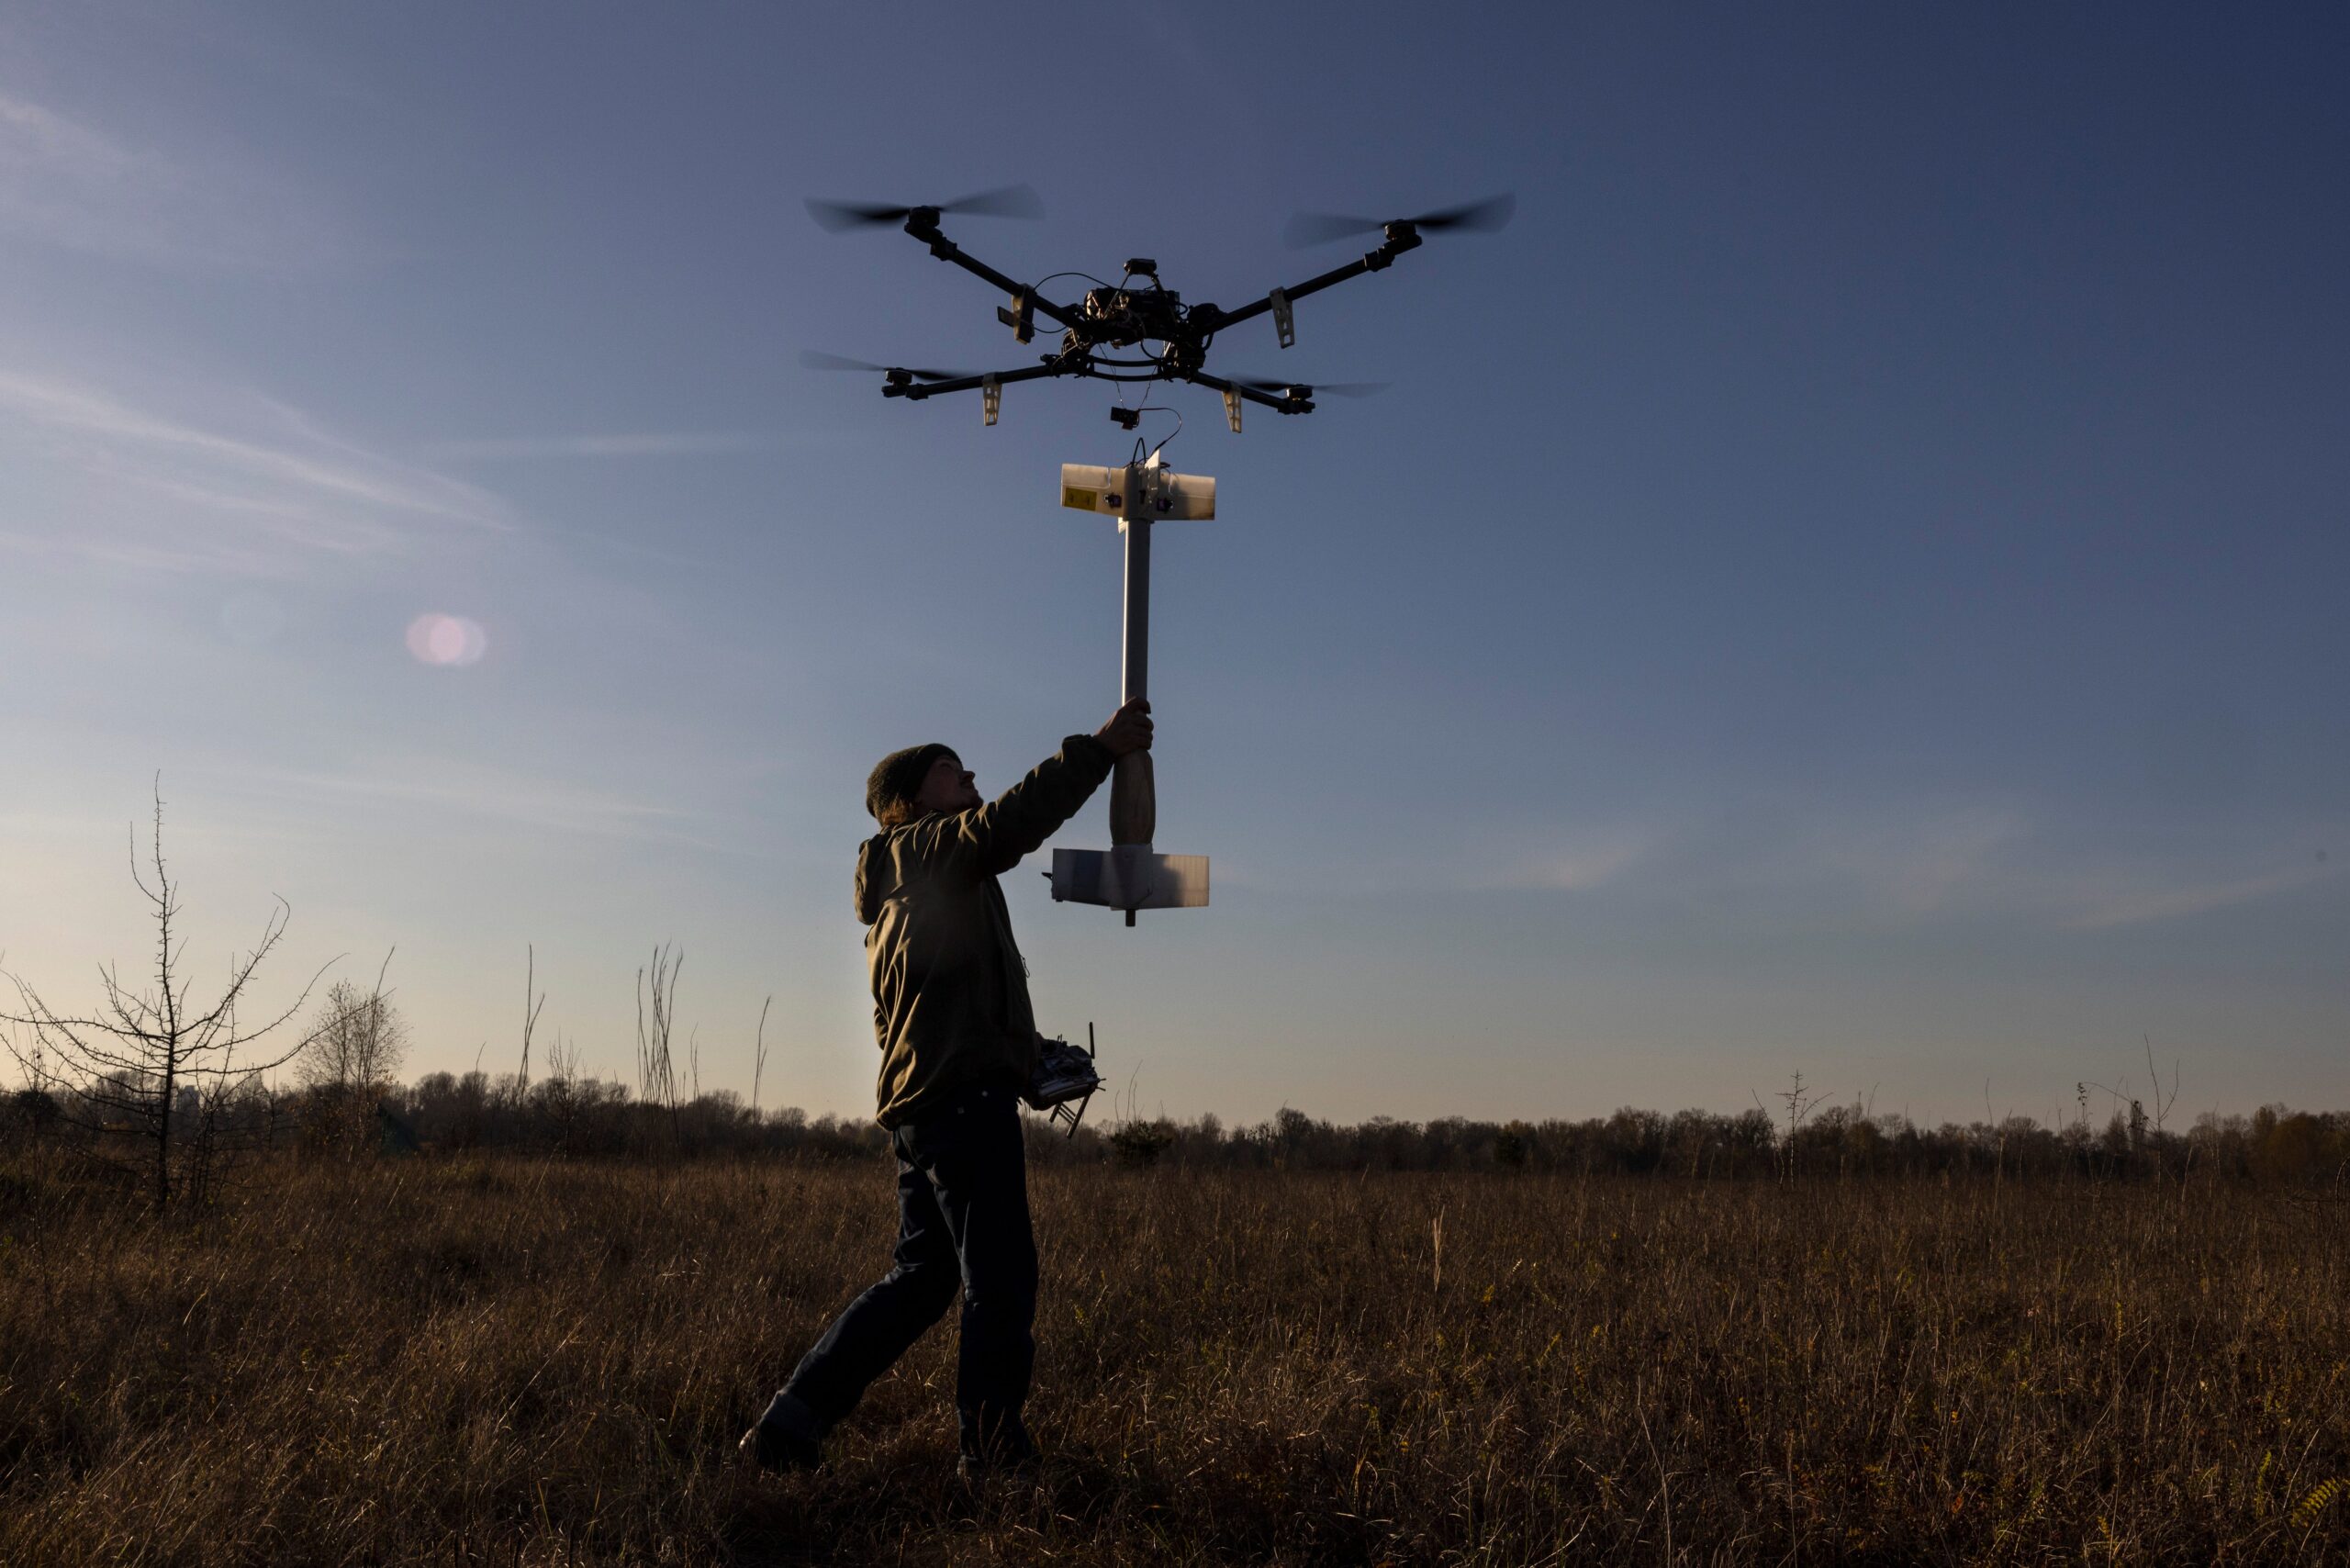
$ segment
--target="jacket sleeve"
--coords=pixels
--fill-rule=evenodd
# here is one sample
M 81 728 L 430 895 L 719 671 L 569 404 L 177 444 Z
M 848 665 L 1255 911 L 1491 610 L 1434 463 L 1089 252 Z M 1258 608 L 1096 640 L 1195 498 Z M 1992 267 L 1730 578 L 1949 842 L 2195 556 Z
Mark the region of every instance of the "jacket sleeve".
M 1111 771 L 1113 760 L 1109 749 L 1092 735 L 1067 736 L 1059 749 L 992 802 L 975 809 L 933 819 L 922 826 L 933 838 L 924 854 L 937 870 L 981 876 L 1000 875 L 1036 848 L 1080 809 Z

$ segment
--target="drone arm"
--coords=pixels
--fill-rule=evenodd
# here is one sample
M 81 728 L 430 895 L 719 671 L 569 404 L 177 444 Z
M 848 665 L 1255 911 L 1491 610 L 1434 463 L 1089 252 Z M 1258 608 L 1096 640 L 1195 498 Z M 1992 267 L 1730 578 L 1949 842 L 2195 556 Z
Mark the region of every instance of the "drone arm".
M 1310 400 L 1269 393 L 1202 371 L 1191 373 L 1185 379 L 1228 395 L 1232 395 L 1286 414 L 1312 411 L 1315 406 Z
M 889 382 L 883 386 L 883 396 L 890 398 L 902 397 L 915 402 L 934 395 L 979 388 L 990 382 L 998 386 L 1017 382 L 1072 374 L 1079 368 L 1058 358 L 1043 364 L 1009 371 L 927 382 Z
M 1407 230 L 1392 236 L 1380 247 L 1355 261 L 1278 292 L 1291 302 L 1369 272 L 1383 270 L 1392 263 L 1396 256 L 1423 243 L 1416 232 Z M 1271 310 L 1276 303 L 1271 293 L 1237 309 L 1219 309 L 1208 330 L 1217 330 Z
M 1074 311 L 1042 297 L 1029 286 L 1021 284 L 962 252 L 934 226 L 918 226 L 918 219 L 907 222 L 906 231 L 927 244 L 933 256 L 957 265 L 1016 297 L 1024 296 L 1032 302 L 1035 311 L 1067 328 L 1077 324 Z

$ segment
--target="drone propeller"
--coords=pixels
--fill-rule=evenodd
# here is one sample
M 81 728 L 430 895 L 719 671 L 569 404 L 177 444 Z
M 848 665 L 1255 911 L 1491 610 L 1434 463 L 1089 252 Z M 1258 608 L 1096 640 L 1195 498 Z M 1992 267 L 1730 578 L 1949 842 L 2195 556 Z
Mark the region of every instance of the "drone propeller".
M 935 381 L 957 379 L 979 373 L 962 371 L 890 366 L 806 349 L 800 355 L 800 364 L 808 369 L 905 375 L 918 380 Z
M 1034 190 L 1024 183 L 977 193 L 927 208 L 941 214 L 964 214 L 1034 219 L 1044 217 L 1042 204 Z M 921 207 L 874 205 L 810 199 L 805 203 L 813 219 L 829 231 L 838 232 L 862 227 L 901 224 L 915 212 L 926 209 Z
M 1285 230 L 1285 243 L 1295 250 L 1344 238 L 1378 232 L 1392 223 L 1407 223 L 1422 234 L 1454 230 L 1469 232 L 1492 232 L 1505 227 L 1515 213 L 1515 195 L 1503 195 L 1409 218 L 1376 220 L 1337 215 L 1301 212 L 1292 217 Z
M 1238 376 L 1225 377 L 1237 386 L 1273 395 L 1293 395 L 1308 398 L 1327 395 L 1352 398 L 1369 397 L 1388 388 L 1389 382 L 1327 383 Z

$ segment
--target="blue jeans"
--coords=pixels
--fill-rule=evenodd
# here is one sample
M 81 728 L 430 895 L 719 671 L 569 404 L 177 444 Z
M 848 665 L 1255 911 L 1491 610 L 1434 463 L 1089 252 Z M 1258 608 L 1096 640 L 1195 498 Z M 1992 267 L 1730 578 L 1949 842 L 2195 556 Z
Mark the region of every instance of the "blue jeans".
M 957 1393 L 961 1447 L 966 1454 L 991 1458 L 1024 1455 L 1031 1446 L 1020 1416 L 1032 1382 L 1037 1267 L 1025 1185 L 1024 1135 L 1013 1090 L 1004 1083 L 967 1087 L 892 1132 L 901 1223 L 891 1271 L 856 1299 L 800 1361 L 767 1418 L 783 1418 L 791 1400 L 812 1417 L 813 1429 L 794 1434 L 818 1439 L 855 1407 L 868 1384 L 890 1367 L 960 1294 L 962 1303 Z

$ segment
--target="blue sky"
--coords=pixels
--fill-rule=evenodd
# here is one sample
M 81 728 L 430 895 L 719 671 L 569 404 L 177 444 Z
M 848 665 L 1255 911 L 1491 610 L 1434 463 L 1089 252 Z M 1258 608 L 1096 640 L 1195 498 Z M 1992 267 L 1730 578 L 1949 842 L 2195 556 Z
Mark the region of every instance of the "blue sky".
M 867 1109 L 874 1058 L 848 877 L 870 762 L 896 745 L 945 739 L 996 790 L 1115 701 L 1118 543 L 1109 523 L 1053 508 L 1058 464 L 1123 459 L 1102 387 L 1013 386 L 991 431 L 968 398 L 888 404 L 861 378 L 802 372 L 801 349 L 913 364 L 1017 364 L 989 291 L 897 233 L 825 234 L 803 197 L 929 200 L 1025 179 L 1048 218 L 950 224 L 965 247 L 1019 277 L 1153 256 L 1184 297 L 1233 305 L 1350 254 L 1281 247 L 1298 207 L 1391 215 L 1515 190 L 1517 220 L 1300 304 L 1294 350 L 1260 319 L 1218 341 L 1211 368 L 1393 386 L 1231 437 L 1211 394 L 1184 389 L 1171 462 L 1219 478 L 1222 517 L 1160 533 L 1154 663 L 1162 849 L 1213 857 L 1215 904 L 1122 925 L 1006 879 L 1047 1029 L 1099 1025 L 1125 1104 L 1178 1114 L 1600 1114 L 1620 1103 L 1740 1109 L 1789 1076 L 1927 1119 L 2069 1110 L 2076 1080 L 2143 1084 L 2143 1039 L 2180 1068 L 2187 1108 L 2343 1103 L 2350 1016 L 2350 532 L 2344 532 L 2350 24 L 2333 8 L 1396 7 L 0 6 L 0 890 L 4 965 L 63 997 L 143 946 L 122 846 L 159 770 L 201 965 L 252 940 L 275 893 L 294 907 L 280 984 L 341 952 L 354 975 L 390 947 L 420 1070 L 512 1065 L 528 944 L 549 997 L 543 1021 L 610 1076 L 632 1069 L 635 969 L 674 940 L 706 1087 L 749 1088 L 752 1025 L 773 993 L 767 1103 Z M 409 650 L 421 615 L 462 621 L 438 664 Z M 1056 842 L 1106 843 L 1100 802 Z

